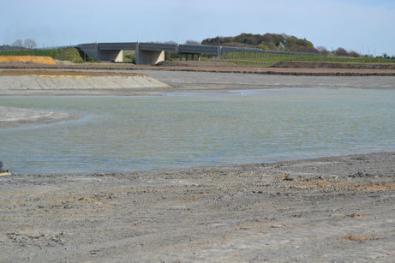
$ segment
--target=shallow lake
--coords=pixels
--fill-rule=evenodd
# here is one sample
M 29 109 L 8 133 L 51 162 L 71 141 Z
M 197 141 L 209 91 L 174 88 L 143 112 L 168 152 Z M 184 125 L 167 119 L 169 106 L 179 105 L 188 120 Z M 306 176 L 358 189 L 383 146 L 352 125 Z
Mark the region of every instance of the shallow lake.
M 276 161 L 389 150 L 395 150 L 395 90 L 365 89 L 311 89 L 296 88 L 292 89 L 245 90 L 231 92 L 191 93 L 172 93 L 161 96 L 121 97 L 0 97 L 0 106 L 22 107 L 74 113 L 79 115 L 80 119 L 49 124 L 29 125 L 21 127 L 0 129 L 0 159 L 11 170 L 20 174 L 30 173 L 35 174 L 114 172 L 191 167 Z

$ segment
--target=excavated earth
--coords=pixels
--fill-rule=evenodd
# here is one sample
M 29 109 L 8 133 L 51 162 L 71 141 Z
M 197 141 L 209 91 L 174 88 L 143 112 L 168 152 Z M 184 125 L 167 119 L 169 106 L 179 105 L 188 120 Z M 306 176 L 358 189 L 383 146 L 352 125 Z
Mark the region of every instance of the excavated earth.
M 70 70 L 29 70 L 0 70 L 0 95 L 40 95 L 38 96 L 56 95 L 133 95 L 137 93 L 148 93 L 154 91 L 165 91 L 171 89 L 167 84 L 145 75 L 141 74 L 126 72 L 113 72 Z
M 172 171 L 140 172 L 125 174 L 59 175 L 23 175 L 0 178 L 0 262 L 395 262 L 395 153 L 375 153 L 364 155 L 357 155 L 265 164 L 257 164 L 228 167 L 200 168 Z
M 0 262 L 395 262 L 395 153 L 387 152 L 265 164 L 256 164 L 226 167 L 205 167 L 183 170 L 140 172 L 121 174 L 100 174 L 16 175 L 0 178 Z M 56 73 L 3 71 L 0 75 L 0 95 L 129 95 L 178 90 L 202 90 L 295 87 L 329 87 L 339 88 L 344 87 L 394 89 L 394 77 L 315 77 L 301 76 L 249 75 L 229 73 L 143 71 L 104 73 L 62 71 Z M 68 114 L 0 107 L 0 128 L 32 122 L 45 122 L 69 118 Z M 340 78 L 342 82 L 333 82 Z

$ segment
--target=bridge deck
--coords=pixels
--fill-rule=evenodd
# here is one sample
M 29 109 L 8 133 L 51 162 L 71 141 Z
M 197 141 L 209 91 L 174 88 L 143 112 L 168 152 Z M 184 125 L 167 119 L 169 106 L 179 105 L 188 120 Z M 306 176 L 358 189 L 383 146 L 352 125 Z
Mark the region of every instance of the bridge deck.
M 95 43 L 81 44 L 76 46 L 85 56 L 93 58 L 99 61 L 109 61 L 122 62 L 122 50 L 136 50 L 137 56 L 139 58 L 147 57 L 151 56 L 152 58 L 164 51 L 173 54 L 191 54 L 215 56 L 220 56 L 226 53 L 233 52 L 253 52 L 260 53 L 265 51 L 255 48 L 245 48 L 221 46 L 199 45 L 194 45 L 166 43 L 142 42 L 116 42 L 112 43 Z M 147 63 L 145 60 L 140 63 Z M 163 54 L 163 61 L 165 56 Z
M 193 54 L 215 55 L 219 55 L 230 52 L 262 52 L 262 50 L 254 48 L 243 48 L 233 47 L 219 46 L 199 45 L 195 45 L 160 43 L 155 43 L 145 42 L 141 43 L 137 42 L 121 42 L 117 43 L 98 43 L 82 44 L 75 46 L 83 51 L 90 49 L 96 49 L 100 51 L 110 51 L 131 50 L 135 50 L 139 49 L 145 51 L 164 51 L 172 53 Z

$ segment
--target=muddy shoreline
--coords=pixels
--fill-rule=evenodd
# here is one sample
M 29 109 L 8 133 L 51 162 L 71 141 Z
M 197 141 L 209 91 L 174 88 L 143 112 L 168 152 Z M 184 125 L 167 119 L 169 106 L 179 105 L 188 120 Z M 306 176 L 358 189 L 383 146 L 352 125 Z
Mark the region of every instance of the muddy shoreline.
M 0 258 L 5 262 L 214 262 L 390 262 L 394 259 L 395 235 L 395 152 L 378 153 L 282 162 L 271 164 L 256 164 L 226 167 L 204 168 L 171 171 L 139 172 L 124 174 L 67 175 L 53 176 L 28 175 L 0 178 Z
M 0 96 L 7 96 L 122 96 L 161 95 L 165 93 L 189 91 L 226 91 L 250 89 L 295 88 L 347 88 L 370 89 L 395 89 L 395 76 L 386 76 L 305 76 L 261 75 L 260 74 L 234 73 L 193 72 L 179 71 L 145 70 L 92 71 L 82 70 L 78 71 L 60 70 L 0 70 Z
M 261 75 L 273 75 L 308 76 L 395 76 L 395 69 L 391 67 L 390 68 L 382 67 L 374 68 L 376 67 L 368 68 L 351 66 L 351 67 L 318 67 L 309 65 L 299 66 L 301 65 L 278 67 L 262 67 L 229 65 L 221 63 L 208 64 L 200 63 L 193 65 L 183 63 L 173 64 L 159 66 L 137 65 L 125 63 L 95 63 L 73 64 L 42 65 L 38 64 L 16 63 L 0 63 L 0 69 L 9 70 L 28 70 L 32 69 L 37 70 L 101 70 L 112 71 L 125 70 L 129 71 L 140 70 L 147 70 L 173 72 L 173 71 L 184 72 L 229 73 L 254 74 Z

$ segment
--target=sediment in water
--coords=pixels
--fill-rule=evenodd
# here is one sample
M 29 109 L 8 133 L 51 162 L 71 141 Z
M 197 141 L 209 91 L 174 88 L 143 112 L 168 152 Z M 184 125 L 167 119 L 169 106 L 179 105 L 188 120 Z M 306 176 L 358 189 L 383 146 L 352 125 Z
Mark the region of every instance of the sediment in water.
M 71 114 L 60 112 L 45 111 L 29 109 L 10 107 L 6 107 L 0 106 L 0 128 L 8 127 L 12 127 L 19 126 L 25 124 L 42 123 L 46 123 L 60 121 L 70 119 L 77 118 L 77 116 Z

